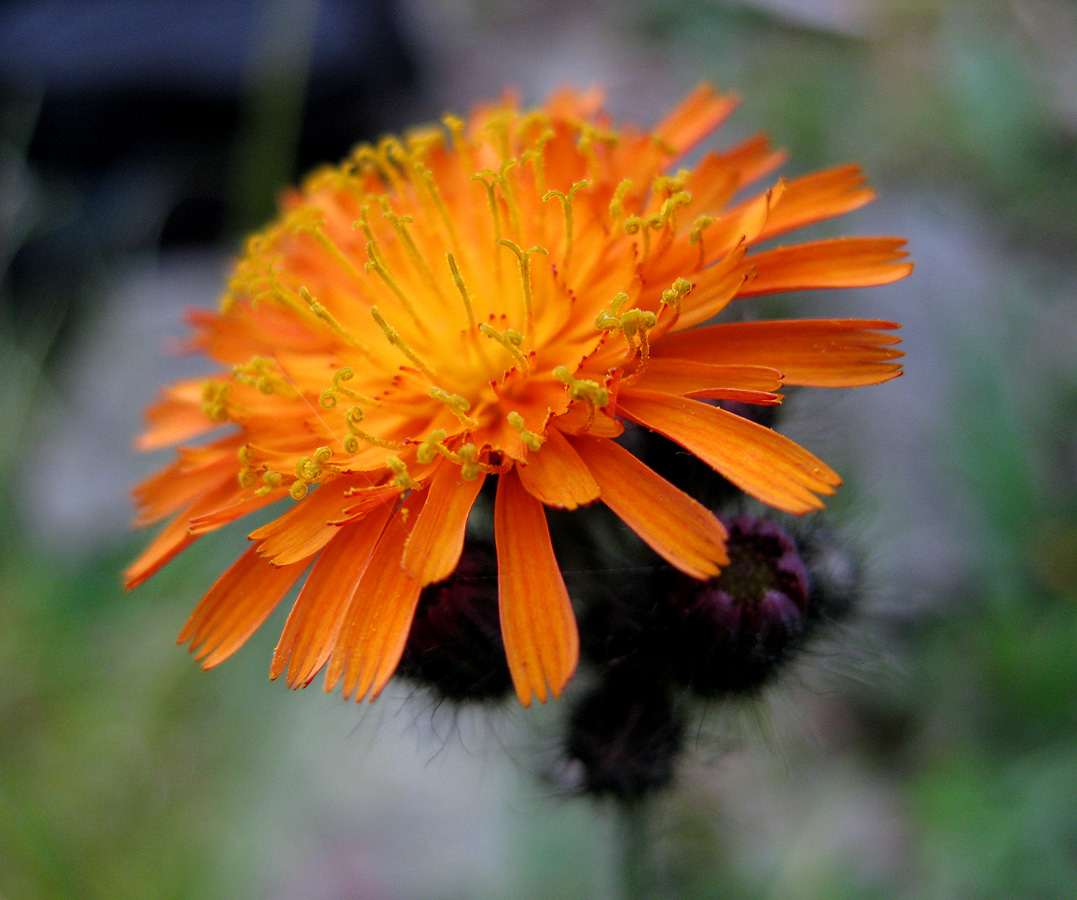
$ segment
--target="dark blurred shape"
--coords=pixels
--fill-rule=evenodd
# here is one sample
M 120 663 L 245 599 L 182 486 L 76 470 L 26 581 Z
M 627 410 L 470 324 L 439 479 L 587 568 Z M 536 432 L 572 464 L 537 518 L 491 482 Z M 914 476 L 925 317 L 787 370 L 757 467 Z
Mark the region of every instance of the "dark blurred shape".
M 772 521 L 741 515 L 728 524 L 728 564 L 715 579 L 703 583 L 679 573 L 672 573 L 659 617 L 665 620 L 669 663 L 674 677 L 702 695 L 715 697 L 755 690 L 773 677 L 804 638 L 808 625 L 809 573 L 794 541 Z
M 399 676 L 429 689 L 435 696 L 457 702 L 478 702 L 500 700 L 508 695 L 512 685 L 500 629 L 496 559 L 493 547 L 480 542 L 468 542 L 455 572 L 446 580 L 426 587 L 421 594 L 416 614 L 398 670 Z
M 674 777 L 676 763 L 683 745 L 684 711 L 675 703 L 667 683 L 630 667 L 613 667 L 604 671 L 597 682 L 575 703 L 568 721 L 565 739 L 565 752 L 570 771 L 577 769 L 570 787 L 581 793 L 627 801 L 635 800 L 669 785 Z
M 34 233 L 14 252 L 6 294 L 24 309 L 53 305 L 67 317 L 93 282 L 108 270 L 114 254 L 232 241 L 270 216 L 278 190 L 319 161 L 339 159 L 357 142 L 402 124 L 397 115 L 417 83 L 417 68 L 389 0 L 93 0 L 0 3 L 0 142 L 21 149 L 35 178 L 40 201 Z

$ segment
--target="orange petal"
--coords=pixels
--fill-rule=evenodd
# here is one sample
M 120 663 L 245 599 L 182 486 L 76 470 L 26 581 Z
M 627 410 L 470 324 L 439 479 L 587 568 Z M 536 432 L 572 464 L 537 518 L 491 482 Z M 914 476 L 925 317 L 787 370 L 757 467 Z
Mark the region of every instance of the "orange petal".
M 781 387 L 782 381 L 781 374 L 777 369 L 760 365 L 727 365 L 707 363 L 689 359 L 652 358 L 648 362 L 642 376 L 632 385 L 635 389 L 683 395 L 716 390 L 762 392 L 771 393 Z
M 765 226 L 757 239 L 762 241 L 804 226 L 840 215 L 862 206 L 874 199 L 874 192 L 865 186 L 865 179 L 858 165 L 846 165 L 795 179 L 787 183 L 785 193 L 771 211 Z
M 687 449 L 743 490 L 768 504 L 791 513 L 800 514 L 822 508 L 823 504 L 815 494 L 831 494 L 841 478 L 821 461 L 792 441 L 751 421 L 698 401 L 649 392 L 625 389 L 621 394 L 620 411 L 629 418 L 664 435 Z
M 344 614 L 377 543 L 394 508 L 387 505 L 361 520 L 342 526 L 317 559 L 291 611 L 276 649 L 270 671 L 271 678 L 277 678 L 288 663 L 288 683 L 293 689 L 308 684 L 327 661 L 335 643 Z
M 676 568 L 695 578 L 706 579 L 715 576 L 728 559 L 725 548 L 726 530 L 714 515 L 701 504 L 654 472 L 621 446 L 609 440 L 581 436 L 572 442 L 600 484 L 602 501 L 653 549 Z
M 860 386 L 886 381 L 900 374 L 901 366 L 894 361 L 903 354 L 891 346 L 901 340 L 896 336 L 871 329 L 896 329 L 896 323 L 877 320 L 831 319 L 725 323 L 667 335 L 652 347 L 652 364 L 659 358 L 690 357 L 718 364 L 756 364 L 780 370 L 785 384 L 830 387 Z
M 550 420 L 550 424 L 566 434 L 577 434 L 586 431 L 597 436 L 614 438 L 623 433 L 623 425 L 614 417 L 608 414 L 608 410 L 599 409 L 591 421 L 586 403 L 576 402 L 563 414 Z
M 131 565 L 124 571 L 124 581 L 126 589 L 132 589 L 146 580 L 200 536 L 191 532 L 191 521 L 224 505 L 230 505 L 240 491 L 238 483 L 230 476 L 217 486 L 209 491 L 169 523 Z
M 533 696 L 545 703 L 549 691 L 558 696 L 576 668 L 579 645 L 575 617 L 552 546 L 542 504 L 525 490 L 513 468 L 499 477 L 494 518 L 501 624 L 509 667 L 518 696 L 524 706 L 529 706 Z
M 197 606 L 178 637 L 177 643 L 191 642 L 191 651 L 197 651 L 196 658 L 202 660 L 202 667 L 208 669 L 223 661 L 242 645 L 265 620 L 307 567 L 309 559 L 284 567 L 277 567 L 264 560 L 252 547 L 221 576 Z
M 159 399 L 147 409 L 145 416 L 147 427 L 137 440 L 136 445 L 139 450 L 155 450 L 187 440 L 219 427 L 219 423 L 213 422 L 203 410 L 203 379 L 180 382 L 162 391 Z
M 738 104 L 738 98 L 732 95 L 722 95 L 711 85 L 701 84 L 662 120 L 654 130 L 655 134 L 669 144 L 680 156 L 716 129 L 732 112 Z
M 332 691 L 343 678 L 343 695 L 360 700 L 367 696 L 373 701 L 392 677 L 404 648 L 422 587 L 420 580 L 408 575 L 402 564 L 404 548 L 421 494 L 413 492 L 382 533 L 346 609 L 326 672 L 326 691 Z
M 683 330 L 714 317 L 741 293 L 753 276 L 741 263 L 745 254 L 744 244 L 739 244 L 731 250 L 721 262 L 693 276 L 693 288 L 682 303 L 682 307 L 675 321 L 669 326 L 670 330 Z M 666 331 L 660 320 L 656 336 Z
M 778 292 L 830 288 L 849 288 L 887 284 L 905 278 L 913 269 L 912 263 L 899 263 L 908 255 L 902 248 L 906 241 L 896 238 L 837 238 L 766 251 L 745 258 L 743 265 L 749 270 L 755 269 L 755 277 L 739 292 L 742 297 Z
M 570 510 L 594 501 L 599 495 L 599 487 L 588 468 L 565 437 L 555 429 L 548 429 L 545 442 L 540 451 L 529 453 L 527 465 L 518 466 L 517 470 L 521 483 L 530 494 L 546 505 Z
M 238 444 L 230 440 L 226 448 L 205 452 L 207 448 L 180 448 L 178 457 L 168 466 L 138 485 L 133 493 L 141 511 L 133 524 L 139 527 L 155 523 L 191 504 L 213 487 L 226 482 L 235 483 L 237 468 L 236 451 Z M 197 453 L 198 459 L 191 459 Z
M 286 565 L 318 552 L 334 537 L 339 526 L 332 523 L 339 518 L 346 503 L 344 499 L 348 484 L 343 478 L 321 485 L 310 492 L 283 515 L 252 532 L 248 537 L 258 542 L 258 551 L 263 557 L 277 565 Z
M 461 468 L 444 459 L 431 478 L 424 503 L 405 546 L 403 564 L 408 573 L 424 586 L 447 578 L 455 570 L 462 551 L 468 516 L 485 479 L 484 473 L 469 481 L 463 478 Z

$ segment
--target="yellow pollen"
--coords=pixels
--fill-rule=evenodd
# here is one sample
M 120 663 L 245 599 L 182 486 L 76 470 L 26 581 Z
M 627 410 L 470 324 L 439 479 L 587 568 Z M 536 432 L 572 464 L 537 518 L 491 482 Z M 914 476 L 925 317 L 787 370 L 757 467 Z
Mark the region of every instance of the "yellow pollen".
M 219 424 L 228 420 L 227 405 L 231 388 L 230 384 L 213 381 L 207 381 L 203 383 L 202 400 L 202 410 L 212 421 Z
M 416 455 L 418 462 L 424 465 L 428 464 L 432 461 L 442 448 L 441 443 L 448 436 L 448 432 L 444 429 L 437 429 L 429 434 L 419 446 Z
M 625 337 L 630 349 L 634 351 L 639 350 L 646 338 L 646 332 L 657 324 L 657 316 L 652 312 L 633 308 L 622 315 L 620 311 L 628 299 L 628 295 L 622 292 L 615 296 L 609 309 L 602 312 L 595 319 L 595 327 L 605 331 L 621 331 Z M 641 343 L 637 345 L 635 339 L 638 335 Z
M 389 325 L 379 313 L 377 306 L 372 306 L 369 311 L 385 335 L 387 340 L 432 381 L 436 382 L 437 378 L 433 371 L 411 350 L 400 336 L 396 329 Z
M 673 283 L 670 289 L 663 291 L 661 299 L 661 303 L 672 308 L 679 313 L 683 299 L 692 289 L 693 283 L 683 278 L 677 278 Z
M 526 446 L 532 451 L 538 451 L 544 443 L 545 438 L 541 435 L 528 430 L 521 414 L 516 411 L 510 411 L 506 418 L 509 424 L 520 436 Z
M 411 490 L 416 484 L 408 472 L 406 464 L 398 457 L 394 456 L 388 456 L 385 461 L 387 466 L 394 474 L 390 482 L 397 487 L 402 493 Z
M 267 396 L 282 388 L 286 388 L 286 383 L 274 370 L 274 360 L 263 357 L 254 357 L 246 366 L 234 366 L 232 372 L 233 378 L 238 382 L 257 389 L 261 393 Z
M 553 375 L 567 386 L 569 396 L 574 400 L 581 400 L 600 407 L 605 407 L 609 403 L 608 390 L 596 382 L 588 379 L 576 379 L 567 367 L 559 366 L 553 370 Z
M 700 266 L 705 262 L 705 252 L 703 240 L 703 231 L 713 224 L 714 220 L 713 216 L 701 215 L 695 219 L 690 227 L 689 234 L 689 244 L 694 245 L 698 244 L 700 253 Z
M 273 470 L 266 470 L 262 475 L 263 486 L 258 489 L 255 493 L 260 497 L 264 497 L 271 493 L 279 487 L 283 477 L 280 473 Z
M 653 227 L 661 228 L 664 220 L 657 216 L 657 225 L 654 224 L 656 216 L 644 217 L 634 215 L 627 218 L 624 222 L 622 227 L 624 232 L 629 235 L 641 234 L 642 243 L 642 253 L 640 261 L 646 261 L 649 255 L 650 243 L 649 231 Z

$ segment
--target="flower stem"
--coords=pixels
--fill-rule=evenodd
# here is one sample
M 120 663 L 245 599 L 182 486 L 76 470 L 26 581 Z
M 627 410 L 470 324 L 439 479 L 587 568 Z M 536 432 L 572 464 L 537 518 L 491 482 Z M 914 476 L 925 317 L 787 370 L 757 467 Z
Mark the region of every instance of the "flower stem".
M 653 837 L 650 826 L 651 818 L 651 804 L 645 800 L 632 799 L 619 802 L 616 807 L 617 820 L 618 858 L 616 862 L 620 877 L 620 897 L 624 900 L 648 900 L 655 896 L 655 875 L 653 861 Z

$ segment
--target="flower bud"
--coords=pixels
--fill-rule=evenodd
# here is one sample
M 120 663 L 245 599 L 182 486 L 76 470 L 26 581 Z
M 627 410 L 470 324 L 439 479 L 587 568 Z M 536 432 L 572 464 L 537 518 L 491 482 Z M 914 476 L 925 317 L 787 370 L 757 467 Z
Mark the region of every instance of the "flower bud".
M 571 789 L 579 793 L 613 797 L 619 800 L 632 800 L 665 786 L 674 778 L 676 761 L 682 748 L 684 712 L 674 701 L 666 682 L 623 666 L 606 669 L 600 679 L 576 703 L 568 720 L 565 747 L 566 756 L 565 777 Z
M 488 544 L 468 542 L 456 569 L 447 580 L 427 586 L 421 593 L 415 616 L 398 670 L 399 675 L 427 688 L 440 697 L 457 702 L 498 700 L 505 696 L 512 687 L 500 630 L 495 552 Z
M 729 563 L 716 578 L 703 583 L 676 573 L 667 591 L 663 609 L 665 644 L 672 675 L 702 695 L 712 696 L 753 691 L 771 678 L 802 642 L 809 625 L 809 573 L 793 540 L 769 520 L 742 515 L 728 523 Z

